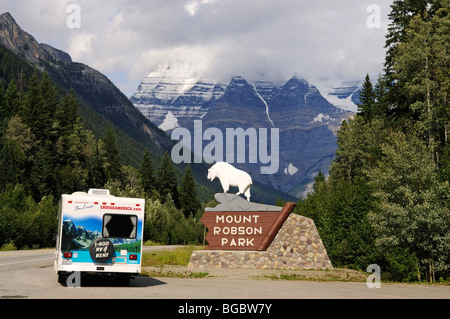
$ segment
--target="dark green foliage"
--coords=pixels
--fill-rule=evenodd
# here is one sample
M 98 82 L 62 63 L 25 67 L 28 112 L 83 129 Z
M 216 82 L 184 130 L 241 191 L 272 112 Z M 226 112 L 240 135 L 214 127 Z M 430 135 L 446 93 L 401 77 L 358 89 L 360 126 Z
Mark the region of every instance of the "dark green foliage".
M 146 150 L 143 157 L 139 171 L 142 186 L 145 193 L 150 197 L 153 191 L 156 187 L 153 164 L 151 159 L 150 156 L 150 151 Z
M 164 202 L 168 195 L 170 195 L 176 207 L 180 209 L 180 202 L 176 176 L 175 173 L 173 163 L 167 151 L 161 160 L 158 170 L 157 175 L 157 190 Z
M 149 240 L 164 244 L 193 244 L 202 242 L 204 226 L 199 221 L 194 219 L 192 215 L 187 218 L 185 218 L 181 209 L 177 209 L 169 193 L 163 204 L 158 199 L 154 200 L 150 199 L 146 200 L 146 217 L 144 233 L 144 237 Z
M 1 144 L 0 155 L 0 188 L 3 188 L 10 184 L 14 185 L 21 182 L 22 167 L 25 160 L 24 155 L 15 141 L 4 138 Z
M 310 194 L 304 202 L 297 205 L 294 212 L 313 219 L 326 248 L 331 261 L 335 267 L 340 267 L 347 266 L 357 269 L 365 269 L 370 263 L 376 263 L 379 259 L 376 250 L 372 228 L 368 222 L 367 215 L 374 206 L 374 199 L 365 180 L 360 178 L 351 182 L 341 179 L 333 183 L 327 182 L 323 179 L 323 175 L 317 175 L 315 182 L 315 188 L 314 193 Z
M 201 211 L 201 204 L 196 195 L 196 186 L 191 169 L 187 169 L 183 180 L 184 210 L 181 209 L 177 180 L 173 164 L 167 152 L 160 164 L 156 177 L 153 171 L 153 165 L 149 151 L 145 151 L 139 171 L 123 164 L 119 150 L 116 129 L 111 125 L 106 127 L 103 139 L 97 141 L 91 131 L 84 128 L 79 111 L 80 105 L 77 96 L 73 90 L 61 96 L 56 90 L 48 75 L 35 72 L 29 80 L 29 87 L 22 92 L 18 91 L 14 80 L 5 88 L 0 88 L 0 104 L 2 112 L 2 124 L 0 128 L 0 216 L 0 246 L 12 243 L 16 248 L 54 246 L 53 236 L 56 231 L 57 200 L 62 193 L 71 193 L 75 191 L 86 191 L 90 188 L 113 188 L 120 196 L 141 197 L 148 197 L 149 210 L 145 233 L 145 239 L 171 244 L 189 243 L 193 244 L 201 242 L 203 238 L 203 225 L 192 216 Z
M 358 112 L 365 120 L 370 121 L 373 117 L 375 112 L 374 107 L 375 109 L 375 94 L 369 75 L 366 75 L 366 77 L 359 95 L 360 102 L 358 105 Z
M 52 156 L 51 151 L 51 146 L 48 142 L 39 147 L 34 159 L 32 165 L 30 176 L 31 190 L 34 196 L 37 201 L 44 196 L 50 195 L 56 183 L 54 173 L 54 165 Z
M 107 173 L 109 178 L 122 182 L 124 177 L 122 171 L 122 164 L 118 147 L 117 146 L 117 139 L 115 131 L 111 124 L 107 129 L 103 141 L 104 141 L 104 145 L 106 160 L 108 164 L 107 167 Z
M 20 106 L 19 101 L 19 96 L 16 85 L 15 81 L 12 79 L 7 88 L 5 93 L 4 90 L 3 85 L 0 89 L 0 121 L 6 120 L 4 119 L 9 120 L 12 116 L 18 112 Z
M 22 185 L 18 184 L 15 186 L 9 185 L 0 192 L 0 244 L 12 243 L 19 249 L 26 248 L 49 247 L 54 245 L 54 241 L 53 237 L 55 233 L 57 224 L 56 214 L 57 212 L 57 206 L 52 196 L 42 198 L 39 202 L 35 202 L 32 197 L 28 195 Z
M 190 215 L 195 216 L 201 207 L 200 199 L 198 199 L 196 183 L 193 176 L 192 170 L 190 165 L 188 165 L 183 176 L 180 188 L 180 197 L 181 207 L 185 216 L 187 219 Z

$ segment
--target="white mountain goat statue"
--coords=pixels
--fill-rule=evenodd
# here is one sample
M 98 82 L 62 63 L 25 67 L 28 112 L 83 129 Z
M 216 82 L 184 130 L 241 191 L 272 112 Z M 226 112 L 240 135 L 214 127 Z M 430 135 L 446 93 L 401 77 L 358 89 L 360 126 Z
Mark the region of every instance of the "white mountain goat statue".
M 207 177 L 211 182 L 217 177 L 221 183 L 224 193 L 228 192 L 230 186 L 238 187 L 239 191 L 236 195 L 244 194 L 249 202 L 250 200 L 250 188 L 252 184 L 252 180 L 249 174 L 241 170 L 234 167 L 230 164 L 225 162 L 216 162 L 208 171 Z

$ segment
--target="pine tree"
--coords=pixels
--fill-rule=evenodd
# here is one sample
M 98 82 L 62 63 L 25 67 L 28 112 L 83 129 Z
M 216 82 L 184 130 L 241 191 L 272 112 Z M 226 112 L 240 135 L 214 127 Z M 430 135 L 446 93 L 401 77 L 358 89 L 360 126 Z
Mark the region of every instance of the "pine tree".
M 104 186 L 107 181 L 107 173 L 106 169 L 105 156 L 103 148 L 103 141 L 99 140 L 96 144 L 95 150 L 92 162 L 93 162 L 91 172 L 91 183 L 92 187 L 96 188 L 100 188 Z
M 386 81 L 389 106 L 395 119 L 400 119 L 408 117 L 409 110 L 408 97 L 402 89 L 402 85 L 398 84 L 395 78 L 394 59 L 398 54 L 398 46 L 405 41 L 406 35 L 406 30 L 409 26 L 412 18 L 419 14 L 422 16 L 427 15 L 427 19 L 431 18 L 443 5 L 448 4 L 447 0 L 394 0 L 391 6 L 391 11 L 389 15 L 391 22 L 388 27 L 388 33 L 386 37 L 386 43 L 385 47 L 387 50 L 385 60 L 385 73 Z
M 0 114 L 0 118 L 1 120 L 6 119 L 8 119 L 19 112 L 20 108 L 20 99 L 16 84 L 14 80 L 11 80 L 4 94 L 3 100 L 3 104 L 1 105 Z
M 441 6 L 443 1 L 439 0 L 394 0 L 391 6 L 391 10 L 388 16 L 391 21 L 388 27 L 388 33 L 386 36 L 386 42 L 385 46 L 387 49 L 385 63 L 385 70 L 387 75 L 390 76 L 392 69 L 392 57 L 396 55 L 396 46 L 404 41 L 405 31 L 409 24 L 412 17 L 418 14 L 422 14 L 426 11 L 433 12 L 437 11 Z
M 180 203 L 177 182 L 172 161 L 167 151 L 162 158 L 158 169 L 157 180 L 157 189 L 163 201 L 164 201 L 168 194 L 170 194 L 174 203 L 176 207 L 180 208 Z
M 393 64 L 392 68 L 394 72 L 392 76 L 405 95 L 405 105 L 407 105 L 412 118 L 416 121 L 417 125 L 422 127 L 429 146 L 434 155 L 435 160 L 438 160 L 437 147 L 443 146 L 447 137 L 446 128 L 450 119 L 450 111 L 448 97 L 450 82 L 450 66 L 449 62 L 450 42 L 450 28 L 449 19 L 450 5 L 447 1 L 446 7 L 437 11 L 431 19 L 427 11 L 412 18 L 409 26 L 405 31 L 404 41 L 397 46 L 396 55 L 392 57 Z
M 369 75 L 367 74 L 363 83 L 362 89 L 359 94 L 360 103 L 358 105 L 358 111 L 363 118 L 367 121 L 371 121 L 375 113 L 375 94 Z
M 14 185 L 19 183 L 22 181 L 23 165 L 25 160 L 25 156 L 15 141 L 3 137 L 0 147 L 0 189 L 2 190 L 9 184 Z
M 43 124 L 47 123 L 47 118 L 42 118 L 47 116 L 44 112 L 40 112 L 43 108 L 42 96 L 41 95 L 37 73 L 34 73 L 31 78 L 29 84 L 28 90 L 25 97 L 25 102 L 24 108 L 21 109 L 20 116 L 23 120 L 26 125 L 31 128 L 32 132 L 36 137 L 37 141 L 41 141 L 43 136 L 43 129 L 44 131 Z
M 0 80 L 0 122 L 1 124 L 6 117 L 7 119 L 7 109 L 5 105 L 5 91 L 2 80 L 1 82 Z
M 180 188 L 180 199 L 181 207 L 183 211 L 185 217 L 188 218 L 191 213 L 194 217 L 196 213 L 201 207 L 201 204 L 197 194 L 196 184 L 194 179 L 192 170 L 190 165 L 188 165 L 185 170 L 182 180 Z
M 74 128 L 77 124 L 81 123 L 81 119 L 79 113 L 79 104 L 73 89 L 59 102 L 55 116 L 58 127 L 60 136 L 67 136 L 72 133 Z
M 47 72 L 46 71 L 43 75 L 39 85 L 39 88 L 42 102 L 41 107 L 42 107 L 39 111 L 40 116 L 39 119 L 41 122 L 40 128 L 43 140 L 50 140 L 54 143 L 55 138 L 53 130 L 53 126 L 54 118 L 58 103 L 58 93 L 55 86 L 51 80 Z
M 57 186 L 55 175 L 55 171 L 52 159 L 51 146 L 50 142 L 48 141 L 40 146 L 36 154 L 31 171 L 30 181 L 34 199 L 38 202 L 44 196 L 51 194 Z
M 144 153 L 143 157 L 139 171 L 141 181 L 144 192 L 149 196 L 151 196 L 152 192 L 155 188 L 155 181 L 153 165 L 151 160 L 149 151 L 146 149 Z
M 122 164 L 118 148 L 117 147 L 117 139 L 116 134 L 112 125 L 109 125 L 106 131 L 105 135 L 103 139 L 106 158 L 107 166 L 107 172 L 110 179 L 116 180 L 122 183 L 123 179 L 122 168 Z

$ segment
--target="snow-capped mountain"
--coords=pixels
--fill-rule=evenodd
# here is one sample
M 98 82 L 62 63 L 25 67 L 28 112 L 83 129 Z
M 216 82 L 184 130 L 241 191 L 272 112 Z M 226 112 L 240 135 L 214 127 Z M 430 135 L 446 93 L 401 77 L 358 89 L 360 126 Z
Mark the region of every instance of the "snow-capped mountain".
M 316 85 L 321 93 L 329 102 L 335 106 L 348 111 L 355 112 L 357 111 L 357 105 L 359 102 L 359 93 L 362 87 L 362 81 L 345 81 L 341 83 L 333 83 L 325 82 L 317 83 Z
M 260 168 L 264 164 L 259 157 L 256 163 L 250 163 L 246 154 L 247 161 L 241 164 L 237 159 L 238 154 L 234 154 L 234 165 L 248 172 L 254 179 L 295 196 L 302 196 L 319 170 L 326 173 L 336 150 L 336 132 L 343 120 L 349 117 L 352 113 L 333 105 L 322 95 L 322 91 L 302 77 L 296 75 L 282 83 L 266 81 L 251 81 L 239 76 L 233 77 L 227 84 L 201 78 L 201 74 L 195 75 L 191 66 L 179 62 L 154 69 L 140 84 L 137 91 L 131 98 L 136 108 L 154 123 L 170 134 L 175 127 L 188 128 L 194 137 L 194 120 L 201 120 L 203 132 L 209 128 L 218 128 L 223 134 L 223 149 L 226 154 L 226 130 L 230 128 L 255 129 L 265 128 L 269 131 L 274 128 L 279 129 L 279 153 L 278 170 L 273 174 L 262 174 Z M 343 90 L 339 96 L 338 91 L 327 90 L 328 94 L 338 100 L 346 100 L 349 96 Z M 270 154 L 271 137 L 267 138 L 268 150 Z M 246 152 L 250 149 L 249 141 L 246 141 Z M 204 148 L 209 141 L 203 141 Z
M 212 80 L 202 79 L 195 74 L 193 65 L 184 63 L 179 60 L 174 63 L 161 65 L 154 70 L 142 81 L 137 90 L 131 98 L 131 100 L 136 107 L 143 114 L 162 129 L 167 131 L 179 126 L 183 127 L 185 120 L 190 121 L 195 118 L 200 118 L 208 112 L 208 103 L 221 97 L 225 91 L 226 85 L 218 83 L 214 83 Z

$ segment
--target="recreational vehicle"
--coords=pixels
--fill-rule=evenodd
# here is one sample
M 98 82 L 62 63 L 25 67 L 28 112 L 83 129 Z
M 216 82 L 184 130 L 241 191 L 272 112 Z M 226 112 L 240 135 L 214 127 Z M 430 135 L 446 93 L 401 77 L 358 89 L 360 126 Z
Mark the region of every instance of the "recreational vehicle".
M 59 203 L 56 255 L 54 266 L 60 283 L 65 284 L 71 275 L 94 274 L 101 274 L 113 276 L 122 283 L 128 283 L 130 279 L 137 275 L 141 272 L 142 246 L 145 200 L 138 198 L 128 198 L 111 196 L 109 190 L 97 189 L 91 189 L 87 192 L 76 192 L 70 195 L 63 194 Z

